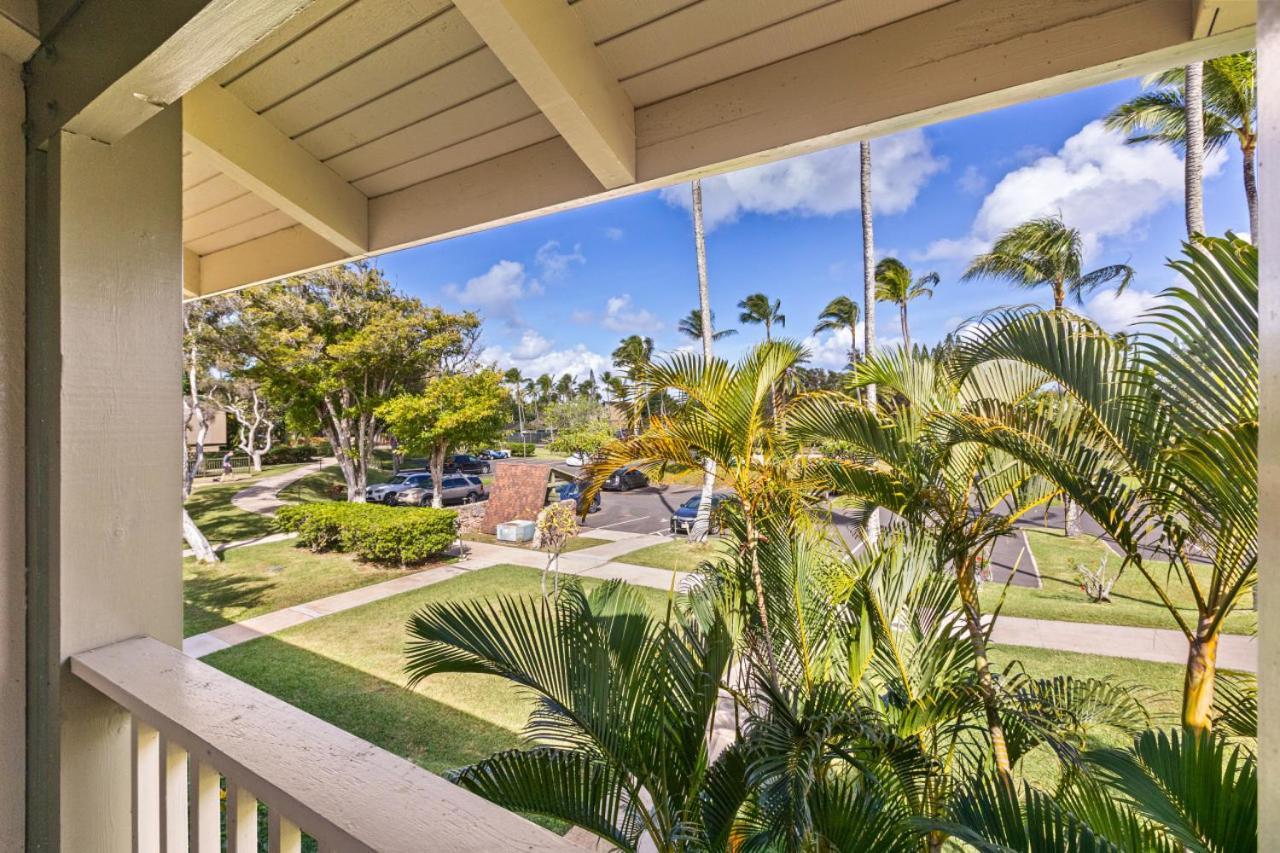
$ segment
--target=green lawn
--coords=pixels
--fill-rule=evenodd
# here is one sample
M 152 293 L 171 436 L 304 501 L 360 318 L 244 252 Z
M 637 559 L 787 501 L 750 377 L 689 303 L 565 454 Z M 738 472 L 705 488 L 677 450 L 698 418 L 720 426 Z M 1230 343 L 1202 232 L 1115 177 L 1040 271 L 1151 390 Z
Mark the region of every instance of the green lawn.
M 611 540 L 586 536 L 578 536 L 569 539 L 561 553 L 568 553 L 601 545 L 608 544 Z M 494 535 L 478 532 L 463 534 L 463 539 L 469 541 L 500 545 L 508 547 L 519 547 L 532 550 L 529 543 L 517 543 L 501 541 Z
M 277 532 L 273 520 L 269 517 L 243 511 L 232 505 L 231 498 L 239 491 L 265 477 L 286 472 L 301 467 L 298 463 L 267 467 L 261 474 L 238 478 L 226 483 L 215 483 L 196 486 L 185 505 L 193 520 L 211 543 L 215 544 L 252 538 Z
M 1035 618 L 1177 629 L 1176 623 L 1160 602 L 1150 585 L 1136 569 L 1128 567 L 1113 589 L 1111 603 L 1092 603 L 1085 595 L 1071 564 L 1078 560 L 1095 567 L 1103 556 L 1107 556 L 1109 566 L 1118 567 L 1121 559 L 1106 544 L 1090 537 L 1079 536 L 1068 539 L 1058 529 L 1027 530 L 1027 536 L 1043 581 L 1043 589 L 1010 586 L 1002 613 Z M 1195 610 L 1189 589 L 1175 577 L 1167 576 L 1167 563 L 1147 563 L 1152 573 L 1166 584 L 1189 624 L 1195 624 Z M 1253 610 L 1238 609 L 1225 620 L 1225 632 L 1246 634 L 1256 632 L 1257 616 Z M 999 585 L 989 584 L 982 592 L 984 607 L 993 607 L 1003 591 Z
M 190 558 L 184 561 L 184 636 L 190 636 L 259 615 L 418 571 L 364 564 L 349 555 L 324 553 L 315 554 L 285 541 L 228 550 L 219 564 L 203 565 Z
M 693 543 L 682 537 L 643 548 L 615 558 L 618 562 L 684 572 L 694 572 L 702 562 L 722 556 L 725 552 L 720 539 L 714 539 L 704 543 Z
M 320 619 L 210 655 L 205 662 L 436 773 L 472 763 L 499 750 L 520 746 L 520 732 L 533 705 L 530 698 L 496 677 L 458 674 L 439 675 L 409 691 L 404 685 L 404 626 L 412 613 L 429 602 L 491 596 L 497 594 L 538 595 L 541 572 L 517 566 L 496 566 Z M 640 588 L 659 613 L 666 606 L 665 592 Z M 598 583 L 584 578 L 586 587 Z
M 286 487 L 279 494 L 280 499 L 300 503 L 336 500 L 345 500 L 345 482 L 340 468 L 335 465 L 305 476 Z M 391 474 L 372 467 L 367 473 L 368 486 L 385 482 L 391 478 Z

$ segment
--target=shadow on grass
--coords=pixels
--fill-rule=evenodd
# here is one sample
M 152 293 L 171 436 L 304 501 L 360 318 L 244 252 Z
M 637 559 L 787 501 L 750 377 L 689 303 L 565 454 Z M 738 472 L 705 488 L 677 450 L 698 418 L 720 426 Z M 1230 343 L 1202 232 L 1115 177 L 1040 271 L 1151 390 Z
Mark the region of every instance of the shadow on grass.
M 371 743 L 438 774 L 476 762 L 496 752 L 523 745 L 517 733 L 385 679 L 273 637 L 267 636 L 206 656 L 204 662 Z M 562 834 L 568 827 L 561 822 L 538 818 L 530 818 Z M 515 691 L 512 687 L 492 678 L 494 691 Z
M 190 636 L 219 628 L 232 623 L 223 614 L 230 608 L 248 609 L 260 605 L 269 591 L 275 586 L 276 582 L 251 575 L 239 574 L 216 575 L 209 573 L 188 577 L 184 582 L 184 636 Z

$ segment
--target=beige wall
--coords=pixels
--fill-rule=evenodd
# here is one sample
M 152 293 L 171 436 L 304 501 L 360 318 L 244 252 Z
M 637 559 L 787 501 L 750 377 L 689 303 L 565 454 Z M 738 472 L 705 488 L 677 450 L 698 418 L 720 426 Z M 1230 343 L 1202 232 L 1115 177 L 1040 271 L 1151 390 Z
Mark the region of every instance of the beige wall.
M 31 154 L 28 180 L 33 185 L 30 246 L 33 259 L 29 407 L 42 426 L 28 433 L 31 463 L 27 477 L 32 573 L 31 618 L 36 627 L 28 652 L 50 681 L 33 681 L 32 701 L 41 707 L 41 721 L 32 728 L 32 793 L 32 843 L 66 851 L 129 850 L 130 776 L 129 720 L 121 709 L 67 673 L 66 659 L 74 653 L 142 634 L 180 644 L 182 615 L 180 558 L 175 544 L 180 528 L 180 467 L 175 463 L 182 439 L 175 395 L 176 367 L 181 361 L 181 115 L 175 105 L 110 146 L 65 132 L 54 138 L 47 154 Z
M 25 310 L 24 145 L 20 131 L 25 109 L 18 64 L 0 54 L 0 716 L 6 733 L 0 737 L 0 850 L 22 850 L 24 801 L 25 687 L 24 468 L 24 328 Z

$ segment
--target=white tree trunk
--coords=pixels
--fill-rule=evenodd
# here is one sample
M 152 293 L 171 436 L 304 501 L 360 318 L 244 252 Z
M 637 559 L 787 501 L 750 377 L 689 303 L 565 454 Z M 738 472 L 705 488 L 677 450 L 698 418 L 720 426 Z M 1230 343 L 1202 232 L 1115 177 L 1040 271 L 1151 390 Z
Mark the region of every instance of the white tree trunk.
M 692 183 L 693 215 L 698 280 L 699 304 L 702 319 L 701 338 L 704 361 L 709 364 L 713 356 L 713 332 L 708 283 L 701 184 L 696 178 Z M 691 540 L 700 542 L 706 539 L 710 530 L 710 515 L 716 475 L 716 462 L 707 457 L 703 462 L 704 472 L 699 504 L 694 523 L 689 535 Z
M 447 448 L 444 444 L 438 444 L 432 451 L 430 462 L 432 481 L 432 508 L 443 508 L 443 499 L 444 459 Z
M 1188 235 L 1203 234 L 1205 230 L 1203 208 L 1203 178 L 1204 134 L 1202 96 L 1203 90 L 1203 63 L 1197 62 L 1185 66 L 1185 111 L 1186 133 L 1185 178 L 1186 223 Z
M 1078 504 L 1069 498 L 1066 498 L 1064 505 L 1064 532 L 1066 536 L 1071 537 L 1077 535 L 1080 531 L 1079 521 L 1080 515 L 1080 508 Z
M 871 188 L 871 146 L 869 141 L 861 141 L 860 146 L 860 200 L 862 231 L 862 246 L 864 273 L 864 353 L 867 358 L 874 357 L 876 328 L 875 316 L 874 245 Z M 873 545 L 878 539 L 880 525 L 877 512 L 873 509 L 866 523 L 866 535 Z M 877 390 L 874 383 L 866 386 L 866 404 L 874 411 L 877 407 Z
M 215 563 L 219 561 L 216 553 L 204 535 L 195 523 L 184 506 L 182 514 L 183 537 L 189 547 L 194 553 L 197 560 L 202 563 Z
M 204 445 L 208 431 L 208 423 L 199 394 L 198 377 L 198 361 L 199 353 L 193 339 L 187 359 L 189 402 L 183 426 L 183 446 L 184 476 L 182 498 L 183 505 L 182 512 L 183 538 L 201 563 L 216 563 L 219 559 L 207 539 L 191 517 L 185 506 L 185 501 L 189 498 L 193 488 L 195 475 L 204 461 Z M 192 458 L 188 461 L 185 444 L 187 431 L 192 417 L 197 419 L 195 450 Z M 184 330 L 190 332 L 184 313 Z

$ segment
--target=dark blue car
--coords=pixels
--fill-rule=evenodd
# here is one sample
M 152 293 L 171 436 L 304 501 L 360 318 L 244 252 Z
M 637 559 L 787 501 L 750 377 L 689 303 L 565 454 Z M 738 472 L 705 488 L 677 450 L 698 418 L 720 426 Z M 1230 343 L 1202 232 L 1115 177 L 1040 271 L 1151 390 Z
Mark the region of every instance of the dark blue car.
M 582 514 L 582 507 L 583 489 L 581 484 L 575 481 L 558 486 L 557 493 L 560 500 L 573 500 L 577 513 Z M 594 496 L 587 512 L 592 513 L 599 511 L 601 507 L 601 497 L 598 491 Z
M 688 534 L 691 530 L 696 518 L 701 498 L 701 493 L 694 495 L 677 508 L 671 517 L 670 528 L 673 534 L 683 533 Z M 716 512 L 722 502 L 734 498 L 733 493 L 716 492 L 711 495 L 711 518 L 709 532 L 714 533 L 718 532 L 718 526 L 716 522 Z

